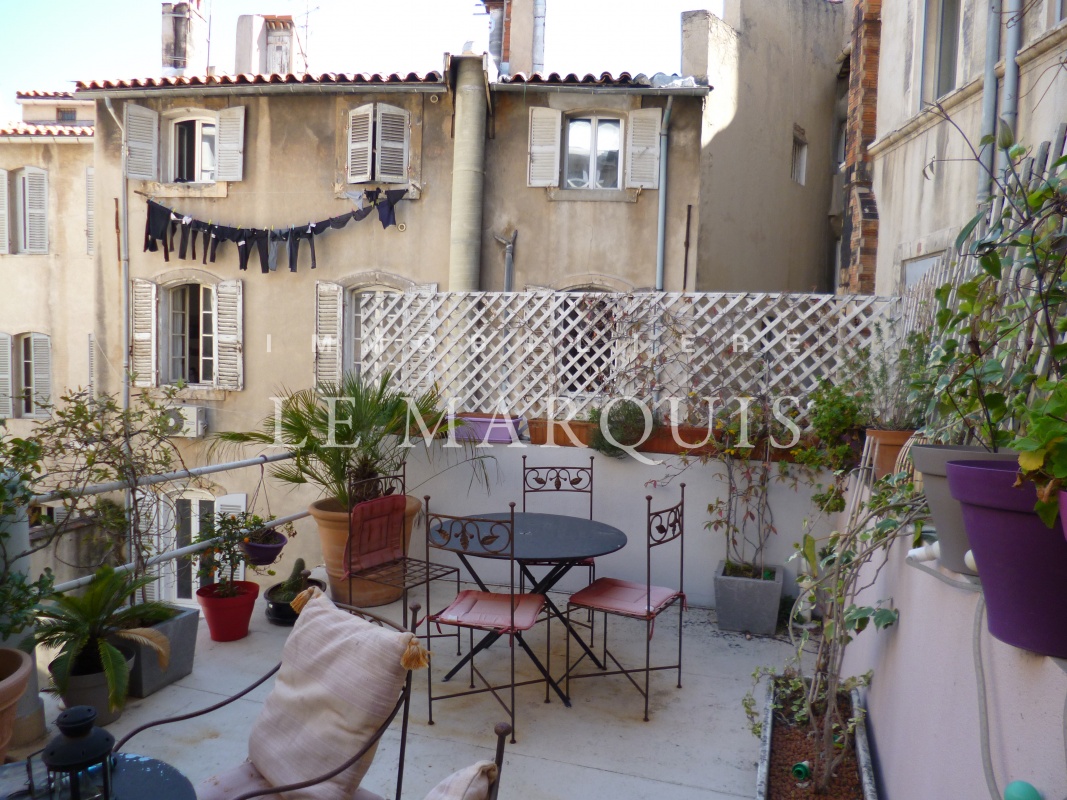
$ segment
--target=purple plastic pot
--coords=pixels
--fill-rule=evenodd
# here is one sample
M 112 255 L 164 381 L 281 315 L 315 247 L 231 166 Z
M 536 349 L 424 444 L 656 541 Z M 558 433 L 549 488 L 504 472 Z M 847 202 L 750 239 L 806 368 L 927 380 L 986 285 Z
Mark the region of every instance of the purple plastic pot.
M 270 543 L 241 542 L 240 547 L 245 555 L 247 563 L 257 566 L 264 566 L 272 564 L 276 561 L 287 542 L 287 537 L 283 534 L 275 532 L 276 539 Z
M 1067 658 L 1067 575 L 1067 540 L 1058 528 L 1048 529 L 1034 511 L 1036 491 L 1032 483 L 1014 489 L 1018 465 L 1010 462 L 952 461 L 946 465 L 951 494 L 960 502 L 965 527 L 981 580 L 987 605 L 987 626 L 991 635 L 1008 644 L 1046 656 Z

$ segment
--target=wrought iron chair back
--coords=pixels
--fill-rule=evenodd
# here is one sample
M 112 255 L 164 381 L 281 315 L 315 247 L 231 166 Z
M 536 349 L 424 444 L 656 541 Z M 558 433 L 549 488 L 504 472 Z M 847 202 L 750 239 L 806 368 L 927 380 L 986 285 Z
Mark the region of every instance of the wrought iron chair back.
M 532 494 L 553 493 L 572 493 L 587 494 L 589 499 L 589 519 L 593 519 L 594 456 L 589 458 L 589 466 L 527 466 L 527 455 L 522 457 L 523 465 L 523 500 L 522 511 L 527 511 L 527 496 Z
M 680 483 L 680 499 L 677 504 L 658 510 L 652 510 L 652 495 L 646 496 L 647 511 L 646 556 L 646 594 L 651 600 L 653 549 L 677 540 L 679 549 L 678 558 L 678 571 L 677 590 L 684 595 L 684 521 L 685 483 Z

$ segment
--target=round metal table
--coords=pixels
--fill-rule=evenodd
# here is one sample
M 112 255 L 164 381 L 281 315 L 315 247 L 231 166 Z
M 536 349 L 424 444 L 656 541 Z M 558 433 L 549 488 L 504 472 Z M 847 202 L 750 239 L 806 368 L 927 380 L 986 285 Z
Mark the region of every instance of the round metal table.
M 522 562 L 547 562 L 565 564 L 606 555 L 622 549 L 627 543 L 626 534 L 617 528 L 598 521 L 558 514 L 515 512 L 514 548 L 515 560 Z M 467 556 L 501 559 L 508 559 L 508 552 L 488 552 L 478 546 L 477 540 L 471 540 L 465 549 L 457 537 L 452 537 L 443 548 Z M 511 517 L 507 511 L 470 515 L 475 518 L 496 521 L 507 521 Z M 551 589 L 552 585 L 542 588 L 542 592 Z

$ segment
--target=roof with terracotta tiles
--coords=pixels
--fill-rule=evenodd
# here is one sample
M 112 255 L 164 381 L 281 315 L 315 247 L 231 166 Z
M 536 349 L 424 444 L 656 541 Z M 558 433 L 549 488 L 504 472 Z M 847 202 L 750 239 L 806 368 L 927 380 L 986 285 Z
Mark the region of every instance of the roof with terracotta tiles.
M 575 73 L 562 74 L 557 72 L 544 73 L 538 72 L 528 74 L 520 72 L 509 76 L 501 76 L 500 82 L 504 84 L 551 85 L 592 85 L 610 87 L 637 88 L 670 88 L 707 87 L 690 78 L 662 73 L 657 73 L 650 77 L 642 73 L 635 75 L 628 72 L 621 72 L 616 76 L 609 72 L 603 72 L 598 75 L 590 73 L 580 76 Z
M 274 85 L 342 85 L 439 84 L 444 81 L 440 72 L 432 71 L 425 73 L 412 72 L 404 73 L 324 73 L 319 75 L 305 74 L 247 74 L 145 78 L 122 80 L 106 80 L 78 81 L 77 92 L 107 90 L 111 91 L 211 87 L 247 87 Z
M 33 124 L 21 122 L 14 122 L 10 123 L 0 123 L 0 137 L 34 137 L 39 136 L 62 137 L 92 137 L 94 132 L 93 126 L 79 125 L 39 124 Z
M 25 91 L 16 91 L 16 99 L 74 100 L 74 92 L 62 91 L 27 90 Z

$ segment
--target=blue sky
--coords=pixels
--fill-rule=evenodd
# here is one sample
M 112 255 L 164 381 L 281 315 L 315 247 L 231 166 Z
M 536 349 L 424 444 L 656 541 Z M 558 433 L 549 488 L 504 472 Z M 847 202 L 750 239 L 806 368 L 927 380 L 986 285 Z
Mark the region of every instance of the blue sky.
M 476 50 L 486 49 L 488 21 L 478 0 L 204 0 L 212 15 L 211 60 L 220 72 L 232 72 L 237 16 L 249 13 L 292 14 L 301 27 L 309 9 L 307 49 L 313 72 L 427 71 L 441 68 L 443 52 L 460 52 L 465 41 L 474 40 Z M 160 74 L 161 4 L 155 0 L 0 0 L 0 121 L 19 118 L 15 90 L 69 90 L 78 79 L 146 77 Z M 564 72 L 677 72 L 680 67 L 680 13 L 702 6 L 720 14 L 723 0 L 547 0 L 546 31 L 546 69 Z

